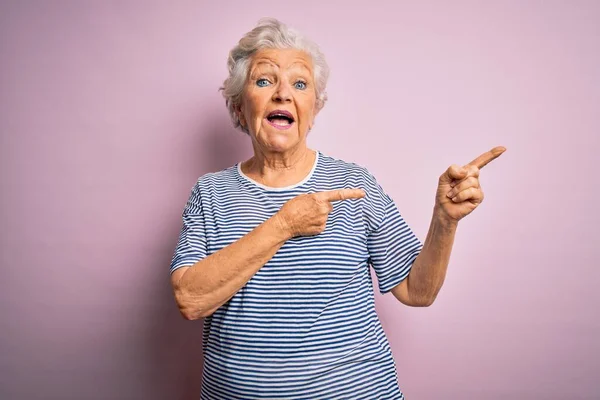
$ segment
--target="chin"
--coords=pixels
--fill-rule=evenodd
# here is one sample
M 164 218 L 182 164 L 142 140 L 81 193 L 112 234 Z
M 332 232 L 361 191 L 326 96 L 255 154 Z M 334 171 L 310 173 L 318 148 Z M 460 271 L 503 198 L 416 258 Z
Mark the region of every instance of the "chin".
M 277 140 L 272 140 L 268 142 L 267 146 L 270 151 L 279 152 L 285 152 L 291 150 L 296 147 L 299 143 L 299 141 L 293 141 L 289 140 L 285 141 Z
M 283 152 L 292 149 L 302 142 L 303 138 L 299 136 L 299 135 L 296 129 L 288 131 L 268 132 L 264 132 L 262 136 L 264 139 L 263 143 L 272 151 Z

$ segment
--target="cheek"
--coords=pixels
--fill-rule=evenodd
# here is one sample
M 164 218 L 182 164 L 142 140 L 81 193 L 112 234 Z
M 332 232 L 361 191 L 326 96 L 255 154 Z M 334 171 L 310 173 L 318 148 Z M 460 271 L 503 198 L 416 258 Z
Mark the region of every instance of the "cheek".
M 316 107 L 316 102 L 312 99 L 303 99 L 300 109 L 300 115 L 302 119 L 301 123 L 305 123 L 307 124 L 312 123 L 313 118 L 314 118 Z
M 254 102 L 253 96 L 254 97 L 252 89 L 246 87 L 243 91 L 242 95 L 241 96 L 241 102 L 244 106 L 245 110 L 249 110 L 252 106 Z
M 254 102 L 252 98 L 246 97 L 242 104 L 241 113 L 246 123 L 251 123 L 251 121 L 255 120 L 256 115 L 258 114 L 257 111 L 256 103 Z
M 310 108 L 305 111 L 302 116 L 301 124 L 309 126 L 309 127 L 313 125 L 314 117 L 315 117 L 314 108 Z

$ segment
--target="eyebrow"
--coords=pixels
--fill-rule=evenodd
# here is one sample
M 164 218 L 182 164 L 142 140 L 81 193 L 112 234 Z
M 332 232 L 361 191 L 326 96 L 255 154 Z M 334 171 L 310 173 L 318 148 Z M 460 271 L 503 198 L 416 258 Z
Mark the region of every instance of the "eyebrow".
M 258 76 L 264 73 L 266 69 L 268 73 L 269 72 L 274 69 L 272 65 L 269 63 L 264 62 L 266 63 L 258 63 L 253 66 L 248 76 L 250 79 L 254 79 Z M 261 69 L 261 64 L 264 65 Z M 263 67 L 266 66 L 267 68 Z
M 309 68 L 308 64 L 302 60 L 298 60 L 291 64 L 291 66 L 295 67 L 298 65 L 303 68 L 310 72 L 312 71 L 311 68 Z
M 261 65 L 265 65 L 271 67 L 275 66 L 276 67 L 280 68 L 280 67 L 276 62 L 271 59 L 267 58 L 263 58 L 265 59 L 260 59 L 256 62 L 255 67 L 255 68 Z M 303 68 L 309 71 L 310 72 L 311 70 L 305 61 L 301 59 L 299 59 L 295 61 L 289 66 L 294 67 L 298 65 Z
M 263 65 L 272 66 L 277 66 L 278 68 L 278 65 L 272 61 L 266 61 L 262 60 L 255 63 L 255 66 Z

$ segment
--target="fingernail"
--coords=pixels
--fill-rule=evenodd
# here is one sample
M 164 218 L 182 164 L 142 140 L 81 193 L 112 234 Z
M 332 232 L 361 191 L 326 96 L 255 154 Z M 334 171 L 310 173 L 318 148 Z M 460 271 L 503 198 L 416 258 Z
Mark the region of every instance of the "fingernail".
M 455 194 L 453 190 L 449 191 L 451 192 L 448 192 L 447 196 L 450 198 L 454 197 L 454 193 Z
M 455 198 L 452 198 L 452 201 L 456 202 L 457 201 L 457 197 L 453 197 Z

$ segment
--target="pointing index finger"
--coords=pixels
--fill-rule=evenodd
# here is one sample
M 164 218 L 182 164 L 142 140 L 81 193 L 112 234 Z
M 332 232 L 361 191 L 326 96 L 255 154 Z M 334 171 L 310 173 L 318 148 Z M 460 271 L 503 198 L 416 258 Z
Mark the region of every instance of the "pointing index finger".
M 336 190 L 326 191 L 318 193 L 319 199 L 326 201 L 337 201 L 349 199 L 357 199 L 365 197 L 365 192 L 361 189 L 338 189 Z
M 480 169 L 482 168 L 492 161 L 497 158 L 506 151 L 506 148 L 502 146 L 497 146 L 489 151 L 484 153 L 466 165 L 471 165 L 476 166 Z

